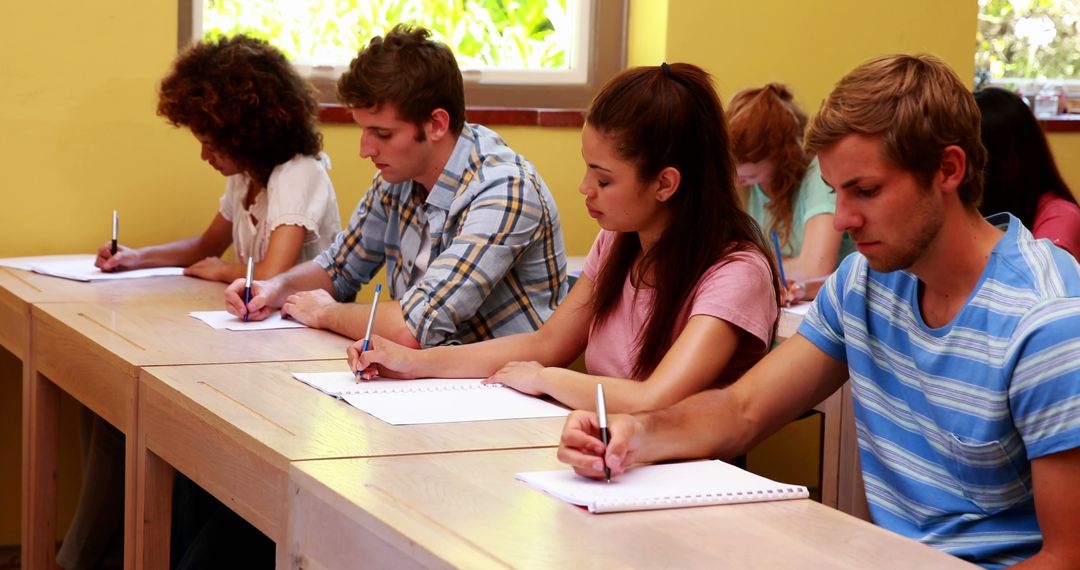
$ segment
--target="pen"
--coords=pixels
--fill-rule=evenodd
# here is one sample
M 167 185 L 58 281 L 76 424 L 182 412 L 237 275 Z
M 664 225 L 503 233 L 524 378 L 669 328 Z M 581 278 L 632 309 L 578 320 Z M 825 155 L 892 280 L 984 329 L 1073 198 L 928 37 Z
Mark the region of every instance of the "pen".
M 609 440 L 609 435 L 607 423 L 606 406 L 602 384 L 597 383 L 596 405 L 599 424 L 600 437 L 605 447 L 605 457 Z M 606 464 L 606 460 L 604 460 L 604 472 L 606 481 L 610 483 L 611 476 L 610 469 Z
M 365 352 L 368 350 L 377 308 L 381 291 L 381 283 L 376 285 L 373 302 L 372 304 L 366 331 L 361 348 L 361 353 Z M 357 369 L 357 377 L 359 378 L 361 371 Z
M 116 255 L 118 248 L 118 212 L 114 209 L 113 213 L 112 222 L 112 229 L 111 252 L 112 255 Z
M 772 232 L 772 237 L 777 256 L 778 267 L 781 280 L 785 287 L 787 283 L 782 261 L 782 255 L 777 231 L 774 229 Z
M 251 289 L 253 273 L 253 257 L 248 256 L 245 281 L 244 304 L 244 316 L 243 318 L 244 322 L 248 322 L 248 304 L 251 298 Z

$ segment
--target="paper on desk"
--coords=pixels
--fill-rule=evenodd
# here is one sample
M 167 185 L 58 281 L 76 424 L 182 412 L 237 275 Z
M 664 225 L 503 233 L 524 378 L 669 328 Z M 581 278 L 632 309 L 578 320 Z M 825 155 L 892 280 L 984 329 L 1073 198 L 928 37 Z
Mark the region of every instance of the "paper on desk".
M 0 261 L 4 266 L 33 271 L 40 274 L 67 279 L 86 282 L 90 281 L 131 279 L 160 276 L 172 276 L 183 275 L 183 268 L 177 267 L 167 267 L 142 269 L 110 273 L 103 272 L 94 265 L 95 256 L 90 254 L 75 256 L 50 256 L 19 258 L 8 258 Z
M 295 378 L 326 393 L 343 399 L 355 407 L 393 425 L 402 425 L 551 417 L 563 417 L 569 414 L 568 410 L 546 401 L 500 385 L 483 385 L 480 379 L 433 379 L 397 380 L 379 379 L 357 382 L 351 372 L 330 372 L 326 373 L 293 373 Z
M 788 313 L 805 317 L 808 312 L 810 307 L 812 306 L 812 302 L 803 302 L 798 304 L 783 308 L 783 312 L 784 311 Z
M 276 311 L 264 320 L 244 322 L 242 318 L 233 315 L 225 311 L 194 311 L 189 313 L 190 316 L 202 321 L 214 329 L 224 329 L 234 331 L 270 330 L 279 329 L 308 328 L 303 323 L 289 319 L 285 319 L 281 316 L 280 311 Z

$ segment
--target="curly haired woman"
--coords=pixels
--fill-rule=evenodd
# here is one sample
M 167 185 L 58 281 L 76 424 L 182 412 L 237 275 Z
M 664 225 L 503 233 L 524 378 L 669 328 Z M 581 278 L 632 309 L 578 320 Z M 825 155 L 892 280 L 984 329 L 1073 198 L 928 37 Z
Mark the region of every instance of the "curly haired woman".
M 255 259 L 255 276 L 264 280 L 312 258 L 330 245 L 341 225 L 334 189 L 328 176 L 329 160 L 321 151 L 322 140 L 315 128 L 317 106 L 310 88 L 277 49 L 260 40 L 240 35 L 196 43 L 178 55 L 169 74 L 162 80 L 157 112 L 175 126 L 187 127 L 202 145 L 201 157 L 228 179 L 218 213 L 203 234 L 170 243 L 136 249 L 121 247 L 112 255 L 109 243 L 99 249 L 96 265 L 107 272 L 158 266 L 186 266 L 185 274 L 205 279 L 229 282 L 244 276 L 248 257 Z M 79 505 L 56 561 L 65 569 L 106 567 L 119 564 L 122 550 L 124 439 L 120 432 L 84 408 L 82 415 L 83 479 Z M 239 263 L 228 263 L 219 258 L 233 244 Z
M 247 258 L 255 258 L 255 276 L 264 280 L 310 259 L 329 246 L 341 224 L 333 186 L 327 174 L 329 159 L 320 151 L 323 140 L 315 128 L 317 105 L 308 84 L 300 77 L 280 51 L 261 40 L 239 35 L 196 43 L 177 56 L 170 73 L 162 80 L 157 112 L 175 126 L 187 127 L 202 146 L 200 157 L 228 179 L 218 214 L 201 235 L 169 243 L 135 249 L 122 246 L 112 255 L 109 242 L 99 249 L 96 265 L 107 272 L 158 266 L 184 266 L 186 275 L 226 282 L 243 277 Z M 228 263 L 219 258 L 233 244 L 238 263 Z

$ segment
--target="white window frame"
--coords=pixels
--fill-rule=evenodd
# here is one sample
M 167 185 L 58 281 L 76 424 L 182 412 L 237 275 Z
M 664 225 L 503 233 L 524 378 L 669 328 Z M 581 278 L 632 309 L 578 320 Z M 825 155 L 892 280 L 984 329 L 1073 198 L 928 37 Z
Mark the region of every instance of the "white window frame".
M 555 70 L 493 69 L 462 69 L 466 93 L 466 102 L 471 107 L 552 108 L 584 109 L 602 84 L 625 66 L 627 18 L 627 0 L 575 0 L 571 9 L 575 10 L 573 36 L 569 57 L 569 69 Z M 330 104 L 336 103 L 335 81 L 348 69 L 348 61 L 337 65 L 320 65 L 299 61 L 293 63 L 301 74 L 315 85 L 320 93 L 320 103 Z M 178 50 L 202 37 L 202 0 L 179 0 Z

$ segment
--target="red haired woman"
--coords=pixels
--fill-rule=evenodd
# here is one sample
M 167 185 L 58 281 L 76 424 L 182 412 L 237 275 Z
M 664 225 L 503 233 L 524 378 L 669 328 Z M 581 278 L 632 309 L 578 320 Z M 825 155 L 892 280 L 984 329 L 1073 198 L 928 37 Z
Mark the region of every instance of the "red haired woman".
M 729 126 L 739 185 L 749 188 L 746 209 L 767 235 L 776 230 L 780 242 L 787 282 L 783 294 L 785 302 L 813 298 L 821 284 L 821 278 L 833 273 L 841 259 L 854 250 L 851 240 L 833 228 L 835 197 L 828 186 L 822 181 L 816 157 L 807 154 L 802 146 L 808 116 L 794 103 L 792 94 L 784 85 L 773 83 L 764 87 L 745 90 L 735 95 L 729 107 Z

